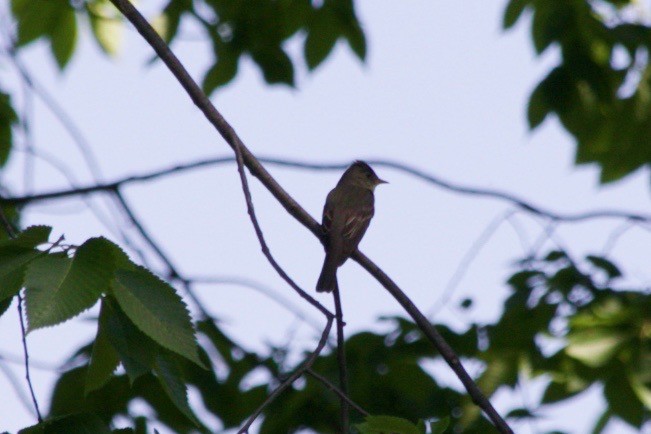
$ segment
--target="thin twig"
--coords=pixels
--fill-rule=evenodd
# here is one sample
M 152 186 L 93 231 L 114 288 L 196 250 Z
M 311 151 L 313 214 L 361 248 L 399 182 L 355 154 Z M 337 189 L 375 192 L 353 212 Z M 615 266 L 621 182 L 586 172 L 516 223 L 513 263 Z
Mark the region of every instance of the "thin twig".
M 18 399 L 26 410 L 36 416 L 33 406 L 32 401 L 30 401 L 30 397 L 27 395 L 22 387 L 22 383 L 14 374 L 10 367 L 5 364 L 3 357 L 0 357 L 0 369 L 3 373 L 7 380 L 11 385 L 15 391 Z M 24 362 L 21 360 L 21 364 Z
M 349 405 L 363 416 L 365 417 L 371 415 L 359 405 L 352 400 L 347 394 L 342 391 L 335 385 L 326 378 L 316 372 L 310 368 L 306 372 L 320 382 L 325 385 L 328 389 L 332 391 L 343 400 L 345 400 Z
M 238 434 L 248 433 L 248 430 L 255 420 L 264 410 L 274 400 L 288 387 L 308 370 L 313 364 L 325 346 L 332 327 L 333 320 L 333 316 L 327 316 L 327 322 L 316 348 L 304 362 L 272 392 L 248 419 L 246 422 L 238 432 Z
M 372 165 L 383 166 L 409 174 L 429 183 L 452 192 L 495 199 L 505 201 L 520 209 L 555 221 L 567 223 L 577 223 L 597 219 L 620 219 L 651 223 L 651 215 L 612 209 L 595 210 L 577 213 L 562 213 L 554 211 L 535 205 L 507 192 L 460 185 L 440 178 L 406 164 L 388 160 L 380 160 L 366 159 Z M 177 165 L 143 174 L 128 176 L 112 182 L 70 189 L 65 189 L 31 195 L 0 198 L 0 202 L 21 205 L 37 201 L 49 200 L 73 196 L 85 195 L 100 191 L 111 191 L 123 185 L 148 181 L 199 168 L 216 166 L 235 162 L 235 156 L 210 158 L 189 163 Z M 346 168 L 350 163 L 310 163 L 293 160 L 270 157 L 260 157 L 255 161 L 277 166 L 309 170 L 340 170 Z M 263 177 L 261 181 L 271 191 L 268 180 Z M 260 178 L 257 172 L 251 171 L 255 176 Z M 243 156 L 248 155 L 243 151 Z M 245 158 L 245 163 L 249 164 Z
M 260 181 L 285 209 L 322 241 L 323 237 L 320 225 L 286 192 L 261 164 L 259 160 L 248 150 L 232 127 L 213 105 L 167 45 L 129 0 L 110 0 L 122 12 L 151 46 L 184 88 L 194 103 L 223 137 L 236 154 L 240 176 L 246 186 L 246 179 L 241 166 L 245 164 L 253 176 L 257 177 Z M 466 372 L 453 350 L 397 285 L 376 265 L 358 250 L 353 257 L 382 284 L 407 311 L 428 338 L 443 355 L 446 361 L 460 378 L 474 402 L 483 409 L 499 431 L 503 433 L 512 433 L 511 429 L 494 408 L 490 402 Z M 300 295 L 325 314 L 333 315 L 307 294 L 299 291 Z M 280 273 L 280 267 L 273 266 Z M 251 199 L 247 198 L 247 207 Z M 263 253 L 268 254 L 263 247 Z M 292 281 L 287 277 L 286 281 Z
M 17 295 L 18 300 L 17 307 L 21 332 L 21 336 L 23 351 L 25 371 L 25 376 L 28 386 L 38 421 L 40 423 L 43 421 L 31 379 L 29 363 L 29 356 L 26 339 L 26 331 L 23 314 L 22 304 L 23 300 L 19 292 Z M 0 218 L 9 238 L 16 238 L 16 231 L 6 216 L 0 205 Z
M 345 348 L 344 329 L 345 323 L 343 317 L 343 312 L 340 294 L 338 286 L 336 284 L 333 293 L 335 311 L 337 334 L 337 358 L 340 384 L 340 388 L 344 395 L 348 395 L 348 379 L 346 357 Z M 342 433 L 349 433 L 349 408 L 347 400 L 341 398 L 340 403 Z
M 224 284 L 241 286 L 252 289 L 268 297 L 279 305 L 291 312 L 302 321 L 309 325 L 317 331 L 321 331 L 322 324 L 318 322 L 313 318 L 304 313 L 298 306 L 294 304 L 287 298 L 278 293 L 268 286 L 262 283 L 245 277 L 233 276 L 221 276 L 207 277 L 191 276 L 187 279 L 194 284 Z
M 433 318 L 447 303 L 450 299 L 470 267 L 470 265 L 490 239 L 497 231 L 500 227 L 516 211 L 512 210 L 508 210 L 492 220 L 484 229 L 476 240 L 472 244 L 459 263 L 453 274 L 442 292 L 435 301 L 428 311 L 427 316 Z
M 26 339 L 26 330 L 24 322 L 22 305 L 23 299 L 21 295 L 17 294 L 18 301 L 17 306 L 20 326 L 21 330 L 21 334 L 24 357 L 25 377 L 27 382 L 34 407 L 37 417 L 38 422 L 41 423 L 43 420 L 35 393 L 33 387 L 30 374 L 29 357 Z

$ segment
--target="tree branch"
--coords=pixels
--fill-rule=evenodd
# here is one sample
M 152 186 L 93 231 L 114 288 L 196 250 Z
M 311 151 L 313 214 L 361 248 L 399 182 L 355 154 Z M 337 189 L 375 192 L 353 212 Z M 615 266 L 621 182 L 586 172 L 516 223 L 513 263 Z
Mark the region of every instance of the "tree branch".
M 235 152 L 243 185 L 246 191 L 247 184 L 242 165 L 245 164 L 252 174 L 257 177 L 286 210 L 320 239 L 323 239 L 320 226 L 277 182 L 246 147 L 234 130 L 212 104 L 169 48 L 146 20 L 128 0 L 110 0 L 114 5 L 125 15 L 152 47 L 185 89 L 194 103 L 204 114 Z M 501 433 L 513 433 L 510 428 L 493 407 L 464 369 L 453 350 L 416 307 L 391 279 L 361 252 L 357 251 L 353 257 L 378 280 L 399 302 L 404 307 L 458 375 L 475 403 L 483 409 Z M 251 211 L 250 197 L 247 197 L 247 205 L 258 236 L 262 242 L 261 234 Z M 298 293 L 315 307 L 321 305 L 306 293 Z M 300 290 L 288 277 L 282 276 L 296 290 Z M 319 344 L 321 348 L 328 338 L 324 334 Z M 315 351 L 309 359 L 313 361 L 319 354 Z M 263 246 L 263 251 L 269 260 L 273 260 Z M 271 262 L 277 272 L 281 273 L 282 269 Z M 332 322 L 332 317 L 328 317 L 328 332 Z M 333 315 L 321 306 L 322 313 Z
M 24 322 L 23 311 L 22 307 L 23 299 L 19 292 L 17 295 L 18 300 L 17 307 L 21 332 L 21 338 L 23 350 L 25 373 L 26 382 L 27 382 L 35 412 L 39 423 L 43 421 L 31 379 L 29 363 L 29 354 L 26 339 L 26 330 Z M 0 205 L 0 218 L 2 225 L 3 225 L 8 237 L 12 239 L 16 237 L 16 231 L 4 212 Z
M 345 393 L 323 376 L 319 374 L 310 368 L 306 372 L 320 382 L 325 385 L 328 389 L 332 391 L 343 400 L 345 400 L 349 405 L 363 416 L 369 416 L 370 414 L 360 406 L 356 403 Z
M 336 284 L 333 293 L 337 333 L 337 356 L 340 384 L 340 388 L 344 396 L 348 394 L 348 378 L 345 348 L 344 329 L 345 323 L 343 317 L 343 312 L 340 294 L 338 284 Z M 348 401 L 341 396 L 340 404 L 342 432 L 347 434 L 349 431 L 349 410 Z
M 577 223 L 597 219 L 621 219 L 637 222 L 651 223 L 651 215 L 615 209 L 605 209 L 574 213 L 562 213 L 534 204 L 505 191 L 460 185 L 433 175 L 409 165 L 389 160 L 364 159 L 373 166 L 382 166 L 406 173 L 450 192 L 504 201 L 519 209 L 554 221 L 568 223 Z M 206 159 L 157 170 L 144 174 L 125 177 L 112 182 L 97 184 L 79 188 L 65 189 L 31 195 L 11 197 L 0 197 L 0 202 L 15 205 L 25 205 L 30 203 L 76 196 L 81 196 L 104 191 L 112 191 L 124 185 L 149 181 L 200 168 L 222 165 L 236 162 L 236 158 L 231 156 L 225 156 Z M 330 171 L 345 169 L 350 163 L 312 163 L 272 157 L 259 157 L 257 161 L 263 163 L 276 166 L 307 170 Z M 266 187 L 271 188 L 263 182 Z
M 238 432 L 238 434 L 248 433 L 248 429 L 255 420 L 273 400 L 279 396 L 282 392 L 307 371 L 309 370 L 325 346 L 332 327 L 333 317 L 329 316 L 327 319 L 327 323 L 324 329 L 318 344 L 316 348 L 304 362 L 301 366 L 300 366 L 284 381 L 272 392 L 251 416 Z

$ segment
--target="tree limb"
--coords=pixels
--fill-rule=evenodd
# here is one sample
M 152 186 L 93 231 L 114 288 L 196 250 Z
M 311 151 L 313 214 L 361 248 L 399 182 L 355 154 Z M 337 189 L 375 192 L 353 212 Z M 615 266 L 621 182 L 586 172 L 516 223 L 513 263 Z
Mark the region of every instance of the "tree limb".
M 320 225 L 289 195 L 267 171 L 244 144 L 231 126 L 223 117 L 204 94 L 174 54 L 146 20 L 128 0 L 110 0 L 127 18 L 152 47 L 185 89 L 194 103 L 218 131 L 235 152 L 243 185 L 246 190 L 246 179 L 241 167 L 244 163 L 253 175 L 257 177 L 286 210 L 321 240 L 323 239 Z M 503 433 L 513 432 L 472 380 L 454 352 L 444 339 L 432 326 L 406 295 L 400 289 L 384 272 L 361 252 L 357 251 L 353 257 L 383 285 L 409 313 L 424 333 L 440 352 L 446 361 L 460 378 L 475 403 L 483 409 L 499 431 Z M 315 307 L 319 303 L 307 294 L 300 294 Z M 320 345 L 325 345 L 327 335 L 320 340 Z M 247 205 L 251 214 L 250 197 L 247 197 Z M 317 355 L 315 351 L 310 360 L 315 359 Z M 329 327 L 333 321 L 329 316 Z M 286 280 L 291 284 L 287 276 Z

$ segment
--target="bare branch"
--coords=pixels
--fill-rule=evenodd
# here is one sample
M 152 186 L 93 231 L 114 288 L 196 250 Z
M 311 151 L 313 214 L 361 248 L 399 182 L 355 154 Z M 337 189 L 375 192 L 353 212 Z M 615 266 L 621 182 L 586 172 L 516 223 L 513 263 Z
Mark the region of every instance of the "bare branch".
M 23 299 L 21 295 L 17 293 L 18 300 L 17 307 L 21 332 L 21 336 L 24 356 L 25 376 L 27 382 L 38 421 L 40 424 L 43 420 L 35 394 L 31 380 L 29 362 L 29 356 L 26 339 L 26 330 L 24 322 L 23 311 L 22 307 Z
M 651 215 L 615 209 L 592 210 L 578 213 L 562 213 L 550 210 L 503 191 L 461 185 L 445 180 L 409 165 L 387 160 L 364 159 L 374 166 L 382 166 L 403 172 L 446 190 L 456 193 L 500 200 L 525 211 L 554 221 L 566 223 L 576 223 L 598 219 L 620 219 L 640 222 L 651 223 Z M 22 205 L 34 202 L 56 199 L 74 196 L 81 196 L 97 192 L 110 191 L 127 184 L 145 182 L 195 169 L 233 163 L 237 160 L 234 156 L 211 158 L 174 166 L 139 175 L 133 175 L 108 183 L 100 183 L 89 186 L 69 189 L 65 189 L 31 195 L 11 197 L 0 197 L 0 203 Z M 261 157 L 256 160 L 257 164 L 264 163 L 277 166 L 299 169 L 323 171 L 341 170 L 346 168 L 350 163 L 311 163 L 288 159 L 283 159 L 271 157 Z M 270 176 L 266 171 L 264 176 L 252 170 L 253 175 L 260 179 L 270 192 L 275 195 L 270 182 L 265 176 Z M 244 157 L 245 164 L 249 165 L 248 160 Z
M 348 374 L 347 369 L 345 348 L 344 329 L 345 323 L 343 317 L 343 312 L 338 284 L 336 284 L 333 293 L 335 311 L 337 334 L 337 356 L 340 384 L 340 388 L 344 396 L 348 394 Z M 342 433 L 349 433 L 349 410 L 348 401 L 342 397 L 340 402 Z
M 304 362 L 268 396 L 265 400 L 251 416 L 238 432 L 238 434 L 248 433 L 248 430 L 257 417 L 263 412 L 266 407 L 297 379 L 309 370 L 325 346 L 332 327 L 333 320 L 333 316 L 327 316 L 327 322 L 316 348 Z
M 18 300 L 17 307 L 21 332 L 21 336 L 23 351 L 25 371 L 25 376 L 28 386 L 38 421 L 40 423 L 42 422 L 42 418 L 31 380 L 29 364 L 29 356 L 26 339 L 26 332 L 23 315 L 22 305 L 23 301 L 22 297 L 19 292 L 17 295 Z M 9 238 L 16 238 L 16 232 L 0 206 L 0 218 Z
M 316 372 L 310 368 L 306 372 L 323 384 L 330 390 L 332 391 L 342 399 L 346 401 L 349 405 L 363 416 L 369 416 L 370 414 L 355 402 L 335 385 L 326 378 Z

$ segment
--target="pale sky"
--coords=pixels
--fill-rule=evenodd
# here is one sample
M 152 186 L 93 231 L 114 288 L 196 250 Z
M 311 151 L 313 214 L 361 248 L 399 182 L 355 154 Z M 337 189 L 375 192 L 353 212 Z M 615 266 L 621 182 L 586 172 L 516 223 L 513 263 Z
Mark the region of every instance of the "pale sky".
M 526 104 L 529 93 L 558 57 L 553 50 L 541 59 L 535 59 L 529 36 L 529 20 L 523 20 L 512 32 L 502 33 L 500 26 L 504 2 L 468 1 L 358 2 L 358 13 L 370 43 L 367 63 L 362 65 L 342 42 L 331 57 L 311 76 L 300 66 L 297 89 L 267 86 L 249 59 L 241 63 L 238 78 L 212 100 L 255 154 L 317 162 L 348 162 L 362 157 L 399 161 L 462 185 L 502 189 L 559 212 L 578 212 L 598 208 L 614 208 L 640 212 L 649 211 L 649 174 L 645 169 L 615 184 L 600 188 L 597 168 L 573 166 L 574 144 L 553 118 L 532 134 L 526 128 Z M 109 61 L 84 31 L 79 51 L 63 74 L 58 73 L 45 44 L 39 43 L 22 53 L 23 63 L 75 121 L 87 138 L 107 180 L 231 152 L 161 63 L 146 67 L 152 52 L 136 32 L 128 30 L 121 56 Z M 270 267 L 262 255 L 247 215 L 235 166 L 227 165 L 126 188 L 126 197 L 148 229 L 187 275 L 248 278 L 261 282 L 291 301 L 319 323 L 319 314 L 302 303 Z M 436 303 L 469 249 L 490 223 L 509 209 L 506 203 L 452 194 L 397 171 L 377 167 L 378 176 L 391 182 L 376 191 L 376 215 L 360 248 L 383 268 L 425 313 Z M 496 320 L 514 260 L 524 255 L 520 240 L 509 224 L 503 224 L 471 263 L 448 303 L 434 318 L 460 329 L 471 323 Z M 296 326 L 294 315 L 262 295 L 243 287 L 206 285 L 197 290 L 228 333 L 252 349 L 264 350 L 268 343 L 285 344 L 288 329 Z M 250 181 L 261 226 L 276 259 L 303 288 L 312 292 L 324 257 L 319 241 L 292 219 L 254 179 Z M 385 330 L 378 316 L 404 313 L 384 289 L 351 260 L 339 270 L 348 335 L 364 329 Z M 76 199 L 27 208 L 25 223 L 53 225 L 55 236 L 64 233 L 68 242 L 79 244 L 91 236 L 105 235 L 117 241 Z M 72 139 L 39 100 L 34 101 L 33 138 L 36 147 L 64 162 L 82 185 L 93 182 Z M 55 366 L 94 335 L 94 324 L 85 320 L 93 311 L 65 324 L 28 335 L 31 359 Z M 513 424 L 517 433 L 543 432 L 553 428 L 582 433 L 591 428 L 604 404 L 589 393 L 574 400 L 573 405 L 547 411 L 539 422 Z M 326 195 L 339 178 L 340 172 L 313 172 L 269 166 L 271 173 L 317 219 Z M 622 236 L 612 253 L 637 286 L 649 281 L 647 265 L 649 234 L 638 229 Z M 556 238 L 578 256 L 601 252 L 616 222 L 596 222 L 560 227 Z M 172 48 L 198 80 L 208 64 L 208 47 L 195 37 L 197 29 L 188 25 Z M 5 364 L 24 387 L 19 331 L 15 305 L 0 320 L 0 354 L 14 355 L 18 362 Z M 0 430 L 15 431 L 36 421 L 17 399 L 0 406 Z M 495 404 L 502 413 L 538 397 L 543 390 L 539 381 L 508 396 L 501 394 Z M 61 174 L 40 161 L 36 166 L 33 192 L 69 186 Z M 18 194 L 24 191 L 24 157 L 15 154 L 1 182 Z M 41 408 L 46 408 L 54 376 L 48 370 L 33 369 L 33 376 Z M 540 235 L 541 225 L 519 213 L 517 218 L 530 244 Z M 297 350 L 314 345 L 314 330 L 302 325 L 292 343 Z M 5 89 L 18 86 L 14 68 L 2 64 L 0 81 Z M 433 368 L 446 383 L 457 384 L 446 365 Z M 465 312 L 454 307 L 467 296 L 475 298 L 475 307 Z M 605 433 L 627 433 L 623 424 L 611 423 Z M 14 392 L 4 375 L 0 375 L 0 390 Z M 156 3 L 140 2 L 145 11 L 155 11 Z M 295 55 L 300 48 L 298 39 L 288 45 Z M 329 307 L 331 299 L 319 294 L 317 298 Z

